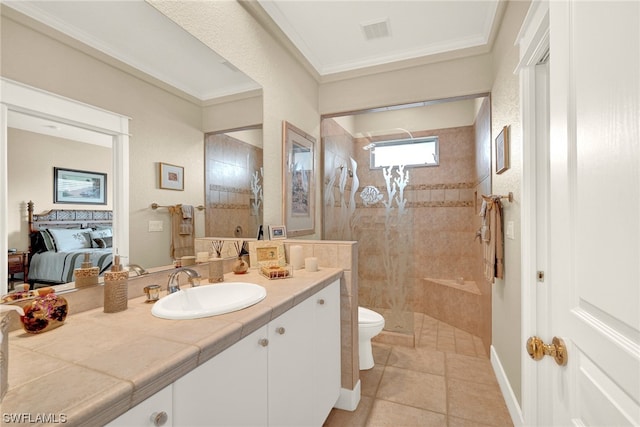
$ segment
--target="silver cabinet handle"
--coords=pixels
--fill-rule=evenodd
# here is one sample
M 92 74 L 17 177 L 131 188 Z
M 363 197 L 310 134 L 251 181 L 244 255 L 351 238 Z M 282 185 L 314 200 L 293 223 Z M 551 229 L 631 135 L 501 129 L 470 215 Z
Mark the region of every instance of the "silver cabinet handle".
M 277 329 L 276 327 L 276 332 L 281 335 L 283 335 L 285 332 L 286 331 L 284 327 L 278 327 Z
M 158 426 L 158 427 L 162 426 L 166 424 L 168 420 L 168 414 L 164 411 L 160 411 L 162 412 L 156 412 L 152 414 L 150 418 L 154 426 Z
M 325 299 L 322 298 L 318 300 L 318 304 L 323 305 L 325 304 Z
M 269 342 L 270 341 L 266 338 L 263 338 L 258 341 L 259 345 L 264 347 L 268 346 Z

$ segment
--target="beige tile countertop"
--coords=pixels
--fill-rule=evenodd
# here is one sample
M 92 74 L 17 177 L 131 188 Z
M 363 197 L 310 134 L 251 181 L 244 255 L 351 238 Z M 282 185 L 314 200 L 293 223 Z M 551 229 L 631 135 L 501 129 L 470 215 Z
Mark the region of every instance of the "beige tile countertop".
M 102 307 L 74 314 L 72 306 L 64 325 L 48 332 L 32 335 L 19 330 L 9 333 L 9 389 L 2 403 L 2 425 L 14 423 L 11 418 L 22 414 L 23 420 L 35 426 L 43 418 L 67 425 L 103 425 L 167 386 L 185 374 L 342 276 L 342 269 L 323 268 L 316 272 L 296 270 L 293 278 L 269 281 L 254 270 L 245 275 L 225 274 L 225 282 L 247 281 L 264 286 L 268 292 L 266 298 L 258 304 L 233 313 L 200 319 L 186 320 L 167 320 L 154 317 L 151 313 L 152 305 L 145 303 L 145 297 L 130 299 L 127 310 L 119 313 L 104 314 Z M 202 286 L 209 285 L 204 279 Z

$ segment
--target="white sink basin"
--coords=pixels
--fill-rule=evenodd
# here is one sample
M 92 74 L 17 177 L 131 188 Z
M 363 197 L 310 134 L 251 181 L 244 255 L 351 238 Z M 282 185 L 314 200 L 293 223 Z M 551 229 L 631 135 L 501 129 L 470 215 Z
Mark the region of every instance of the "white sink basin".
M 194 319 L 224 314 L 240 310 L 258 303 L 266 297 L 266 289 L 259 285 L 243 282 L 232 282 L 186 288 L 166 296 L 155 303 L 152 309 L 152 314 L 157 317 L 168 319 Z

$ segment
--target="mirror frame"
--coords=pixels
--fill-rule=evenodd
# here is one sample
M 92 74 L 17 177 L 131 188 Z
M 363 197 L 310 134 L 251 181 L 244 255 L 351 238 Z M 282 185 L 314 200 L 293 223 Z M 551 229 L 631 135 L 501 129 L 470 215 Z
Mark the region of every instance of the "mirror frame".
M 0 103 L 0 211 L 8 212 L 8 158 L 7 154 L 8 136 L 8 112 L 14 111 L 112 136 L 112 172 L 113 245 L 114 253 L 129 257 L 129 117 L 115 113 L 8 79 L 0 76 L 0 92 L 2 96 Z M 8 260 L 8 221 L 5 214 L 0 224 L 0 263 L 6 267 Z M 0 270 L 0 296 L 8 292 L 8 270 L 3 266 Z

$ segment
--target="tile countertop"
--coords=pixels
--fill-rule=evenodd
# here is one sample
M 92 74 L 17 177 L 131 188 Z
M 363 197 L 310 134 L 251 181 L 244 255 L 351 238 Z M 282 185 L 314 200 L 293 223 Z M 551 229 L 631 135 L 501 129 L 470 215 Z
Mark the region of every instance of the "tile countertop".
M 103 425 L 162 389 L 220 352 L 341 277 L 342 269 L 324 268 L 312 273 L 297 269 L 292 279 L 268 280 L 253 270 L 245 275 L 225 274 L 225 282 L 251 282 L 264 286 L 267 291 L 266 299 L 253 306 L 228 314 L 194 320 L 167 320 L 154 317 L 151 313 L 152 305 L 145 303 L 145 297 L 130 299 L 127 310 L 117 313 L 105 314 L 102 307 L 73 315 L 73 306 L 64 325 L 42 334 L 28 334 L 21 330 L 9 333 L 9 389 L 2 403 L 2 424 L 16 414 L 27 414 L 30 423 L 36 425 L 39 417 L 65 421 L 67 425 Z M 204 279 L 202 286 L 209 285 Z

